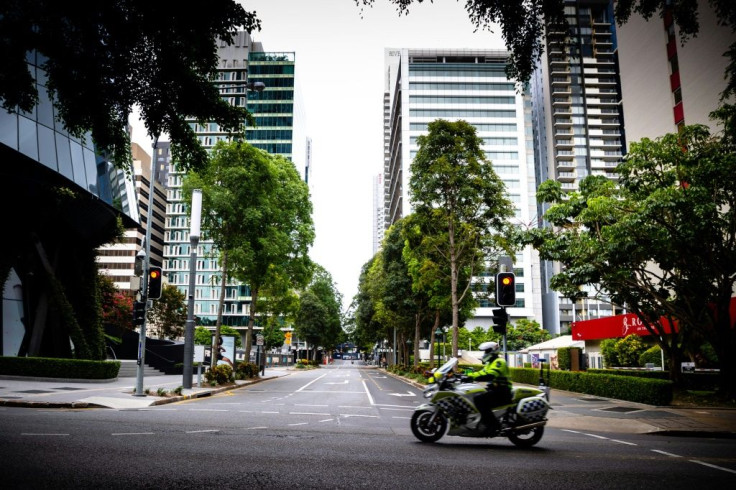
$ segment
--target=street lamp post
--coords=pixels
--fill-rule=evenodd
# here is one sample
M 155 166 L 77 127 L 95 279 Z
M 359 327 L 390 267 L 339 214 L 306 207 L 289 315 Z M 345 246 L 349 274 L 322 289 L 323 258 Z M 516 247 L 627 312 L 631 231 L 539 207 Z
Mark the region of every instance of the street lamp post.
M 442 329 L 439 326 L 435 331 L 435 336 L 437 340 L 437 357 L 439 360 L 440 355 L 439 354 L 439 341 L 440 337 L 443 333 Z M 438 360 L 438 365 L 440 364 Z
M 183 378 L 182 387 L 186 389 L 191 389 L 192 385 L 193 369 L 192 369 L 194 342 L 194 302 L 196 283 L 196 266 L 197 248 L 200 236 L 202 194 L 201 189 L 195 189 L 192 193 L 192 201 L 190 223 L 190 264 L 187 318 L 185 329 L 184 358 L 183 361 Z

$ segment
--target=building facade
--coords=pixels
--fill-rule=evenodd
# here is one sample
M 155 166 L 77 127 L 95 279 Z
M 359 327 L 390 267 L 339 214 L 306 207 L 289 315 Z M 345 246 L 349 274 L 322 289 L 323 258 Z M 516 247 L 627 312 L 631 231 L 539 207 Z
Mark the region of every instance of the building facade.
M 246 129 L 246 139 L 249 143 L 270 153 L 284 156 L 292 160 L 305 180 L 309 178 L 311 159 L 311 142 L 305 134 L 303 111 L 296 81 L 295 53 L 265 53 L 260 43 L 254 43 L 247 32 L 239 32 L 234 45 L 220 44 L 219 51 L 218 85 L 221 93 L 232 105 L 247 107 L 256 119 L 256 127 Z M 182 194 L 183 173 L 178 170 L 174 162 L 170 162 L 167 184 L 168 212 L 166 220 L 164 274 L 169 283 L 175 285 L 188 295 L 190 250 L 189 229 L 189 213 Z M 194 301 L 194 311 L 197 325 L 214 326 L 218 317 L 221 277 L 221 270 L 217 252 L 210 240 L 198 241 Z M 222 324 L 244 331 L 250 314 L 251 295 L 248 285 L 231 279 L 226 285 Z M 211 149 L 219 140 L 228 140 L 228 136 L 215 122 L 202 123 L 190 121 L 204 149 Z M 261 82 L 266 86 L 262 91 L 252 90 L 255 82 Z
M 616 52 L 617 37 L 612 5 L 609 0 L 565 0 L 565 15 L 570 26 L 550 25 L 546 27 L 546 44 L 541 63 L 532 79 L 531 88 L 533 102 L 534 148 L 539 166 L 536 171 L 538 183 L 551 179 L 557 180 L 565 191 L 577 191 L 580 180 L 590 175 L 600 175 L 617 181 L 616 168 L 625 150 L 624 116 L 621 104 L 621 87 L 619 65 Z M 541 279 L 544 328 L 554 335 L 568 330 L 572 321 L 609 316 L 620 312 L 606 302 L 588 299 L 575 302 L 561 296 L 550 288 L 550 280 L 559 270 L 559 264 L 543 261 L 541 265 Z M 538 225 L 545 226 L 541 219 L 546 209 L 538 204 Z
M 428 123 L 437 119 L 464 120 L 476 128 L 478 136 L 484 140 L 483 148 L 495 171 L 505 183 L 509 198 L 515 206 L 514 224 L 527 225 L 536 219 L 534 162 L 531 99 L 525 90 L 517 91 L 517 86 L 505 74 L 508 52 L 492 50 L 432 49 L 390 49 L 385 49 L 384 139 L 384 190 L 386 227 L 411 213 L 409 194 L 410 164 L 418 150 L 417 137 L 427 133 Z M 513 320 L 521 318 L 540 319 L 542 311 L 539 290 L 539 258 L 530 247 L 518 252 L 513 268 L 517 278 L 517 304 L 508 310 Z M 481 299 L 473 317 L 465 323 L 470 330 L 478 326 L 487 329 L 492 325 L 493 300 Z
M 124 226 L 136 226 L 133 218 L 137 204 L 116 185 L 117 172 L 112 163 L 97 154 L 90 133 L 81 138 L 69 134 L 60 120 L 46 85 L 48 75 L 40 68 L 45 58 L 33 52 L 27 55 L 28 75 L 35 81 L 39 103 L 29 112 L 9 112 L 0 108 L 0 186 L 0 206 L 3 210 L 3 224 L 13 237 L 6 238 L 2 246 L 3 272 L 2 331 L 0 345 L 3 356 L 21 356 L 71 357 L 69 319 L 61 319 L 62 315 L 49 298 L 59 299 L 59 294 L 81 322 L 92 292 L 86 289 L 94 272 L 94 250 L 113 237 L 120 219 Z M 80 272 L 85 276 L 84 284 L 80 284 Z M 59 287 L 51 287 L 50 276 Z

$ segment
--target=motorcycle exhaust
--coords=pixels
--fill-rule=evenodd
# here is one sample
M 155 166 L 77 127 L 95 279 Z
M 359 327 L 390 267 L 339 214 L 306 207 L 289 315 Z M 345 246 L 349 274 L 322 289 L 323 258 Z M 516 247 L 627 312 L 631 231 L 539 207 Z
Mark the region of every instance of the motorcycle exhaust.
M 520 426 L 517 426 L 509 429 L 509 432 L 514 432 L 526 430 L 531 429 L 537 427 L 543 426 L 546 424 L 547 420 L 543 420 L 543 421 L 536 422 Z

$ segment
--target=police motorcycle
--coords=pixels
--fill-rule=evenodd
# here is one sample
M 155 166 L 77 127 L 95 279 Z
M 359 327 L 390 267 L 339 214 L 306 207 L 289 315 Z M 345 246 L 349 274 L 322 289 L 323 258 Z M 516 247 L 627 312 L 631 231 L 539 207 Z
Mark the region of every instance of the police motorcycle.
M 485 392 L 485 384 L 463 382 L 453 371 L 459 360 L 453 357 L 445 364 L 432 372 L 429 385 L 424 389 L 424 397 L 430 400 L 416 408 L 411 419 L 411 430 L 415 437 L 423 442 L 435 442 L 441 439 L 445 434 L 464 437 L 506 437 L 515 445 L 521 447 L 532 447 L 541 440 L 547 420 L 546 415 L 550 407 L 548 402 L 549 390 L 545 388 L 512 387 L 512 403 L 492 408 L 493 416 L 497 422 L 494 427 L 486 427 L 481 422 L 481 415 L 474 402 L 475 396 Z

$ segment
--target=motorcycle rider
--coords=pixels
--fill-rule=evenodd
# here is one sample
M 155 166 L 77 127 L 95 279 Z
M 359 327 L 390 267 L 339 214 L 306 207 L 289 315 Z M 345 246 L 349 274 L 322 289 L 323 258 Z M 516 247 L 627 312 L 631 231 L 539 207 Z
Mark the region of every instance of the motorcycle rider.
M 475 397 L 475 403 L 481 415 L 481 422 L 486 428 L 497 429 L 498 423 L 492 413 L 492 408 L 511 402 L 511 385 L 509 369 L 505 359 L 499 356 L 499 344 L 491 341 L 482 343 L 478 349 L 484 352 L 482 359 L 484 364 L 482 369 L 466 375 L 460 378 L 464 381 L 478 380 L 488 382 L 485 393 L 480 394 Z

